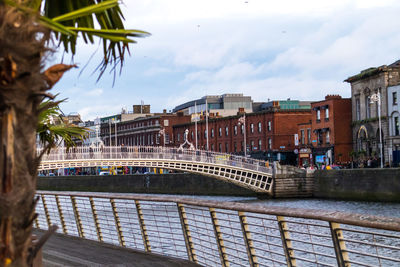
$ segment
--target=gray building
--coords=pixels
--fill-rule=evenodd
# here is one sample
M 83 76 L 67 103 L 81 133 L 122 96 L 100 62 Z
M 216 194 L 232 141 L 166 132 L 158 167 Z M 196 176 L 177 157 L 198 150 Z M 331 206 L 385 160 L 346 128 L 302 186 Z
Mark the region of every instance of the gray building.
M 392 86 L 388 87 L 388 104 L 389 132 L 388 141 L 389 151 L 392 151 L 391 160 L 395 165 L 399 165 L 400 161 L 400 105 L 399 101 L 400 91 L 400 85 L 395 85 L 397 86 Z
M 206 101 L 207 103 L 209 112 L 214 114 L 214 116 L 220 116 L 224 117 L 227 116 L 236 115 L 239 108 L 244 108 L 245 113 L 249 113 L 253 112 L 252 106 L 253 102 L 250 96 L 243 96 L 243 94 L 225 94 L 221 95 L 208 95 L 198 99 L 190 101 L 175 107 L 172 112 L 177 112 L 182 111 L 186 115 L 190 115 L 194 113 L 202 112 L 206 110 Z
M 353 150 L 358 152 L 366 157 L 380 157 L 380 146 L 379 121 L 378 117 L 379 111 L 379 107 L 378 102 L 372 101 L 371 96 L 377 93 L 380 93 L 381 113 L 381 126 L 383 149 L 383 158 L 385 163 L 391 162 L 392 156 L 392 149 L 390 143 L 389 125 L 388 96 L 388 87 L 395 86 L 400 84 L 400 60 L 388 65 L 384 65 L 363 70 L 359 74 L 349 77 L 344 81 L 351 84 L 352 112 L 352 122 Z

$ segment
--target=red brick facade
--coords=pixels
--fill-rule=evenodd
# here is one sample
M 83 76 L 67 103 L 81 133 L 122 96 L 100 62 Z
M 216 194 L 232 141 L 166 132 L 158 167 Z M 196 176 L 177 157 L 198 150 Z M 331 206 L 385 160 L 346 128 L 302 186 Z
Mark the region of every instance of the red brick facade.
M 173 131 L 172 129 L 173 125 L 190 122 L 190 116 L 185 116 L 181 113 L 175 114 L 162 113 L 151 116 L 138 118 L 133 120 L 118 122 L 117 124 L 111 123 L 111 128 L 108 123 L 101 124 L 101 128 L 100 135 L 103 141 L 106 146 L 110 145 L 110 135 L 111 137 L 111 145 L 115 145 L 115 132 L 117 133 L 117 145 L 123 144 L 129 146 L 133 145 L 152 146 L 164 145 L 169 146 L 173 146 L 174 142 L 173 137 Z M 163 128 L 165 132 L 165 137 L 159 133 Z M 115 125 L 118 129 L 115 131 Z M 110 128 L 111 130 L 111 136 L 110 133 Z
M 314 102 L 311 104 L 312 110 L 312 126 L 311 124 L 312 132 L 312 142 L 311 142 L 313 149 L 314 161 L 318 155 L 320 160 L 323 155 L 327 156 L 331 153 L 330 164 L 338 162 L 346 162 L 350 160 L 349 154 L 352 149 L 351 116 L 351 98 L 342 98 L 337 95 L 327 95 L 324 101 Z
M 293 153 L 295 148 L 294 143 L 294 134 L 298 132 L 297 124 L 311 120 L 310 110 L 290 110 L 286 111 L 278 110 L 246 114 L 246 142 L 249 153 L 262 153 L 266 152 L 275 153 L 282 152 Z M 238 120 L 244 115 L 238 115 L 221 118 L 210 118 L 208 123 L 209 133 L 209 150 L 227 153 L 244 153 L 244 135 L 242 131 L 242 125 L 239 125 Z M 187 128 L 189 131 L 188 140 L 195 145 L 195 122 L 190 123 L 173 126 L 176 147 L 183 142 L 184 133 Z M 198 149 L 206 149 L 206 122 L 203 120 L 197 123 L 198 139 Z

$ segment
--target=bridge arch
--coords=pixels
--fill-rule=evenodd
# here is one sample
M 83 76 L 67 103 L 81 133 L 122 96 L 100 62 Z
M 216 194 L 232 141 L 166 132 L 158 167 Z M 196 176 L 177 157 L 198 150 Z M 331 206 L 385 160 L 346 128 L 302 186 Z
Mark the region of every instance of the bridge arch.
M 267 162 L 234 155 L 198 150 L 180 150 L 175 148 L 153 147 L 141 147 L 134 146 L 130 147 L 79 147 L 68 150 L 61 148 L 55 149 L 49 154 L 44 155 L 39 166 L 39 170 L 46 170 L 62 168 L 81 167 L 114 166 L 121 166 L 144 167 L 159 168 L 189 172 L 208 176 L 244 187 L 257 192 L 271 194 L 273 182 L 272 171 Z

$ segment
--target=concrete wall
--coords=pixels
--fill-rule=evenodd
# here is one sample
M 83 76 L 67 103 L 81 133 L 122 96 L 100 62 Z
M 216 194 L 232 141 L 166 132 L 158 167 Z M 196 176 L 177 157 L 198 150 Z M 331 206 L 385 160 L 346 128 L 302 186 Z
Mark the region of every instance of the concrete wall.
M 101 176 L 72 176 L 38 177 L 38 181 L 37 186 L 38 190 L 61 191 L 77 191 L 100 192 L 142 193 L 202 195 L 223 195 L 246 196 L 256 196 L 256 193 L 236 185 L 205 176 L 186 173 L 180 173 L 178 174 L 165 174 L 161 175 L 153 174 L 131 175 Z
M 378 201 L 391 201 L 400 202 L 400 168 L 393 168 L 391 169 L 362 169 L 340 170 L 330 170 L 316 171 L 314 174 L 315 179 L 314 184 L 314 197 L 321 198 L 329 198 L 347 200 Z

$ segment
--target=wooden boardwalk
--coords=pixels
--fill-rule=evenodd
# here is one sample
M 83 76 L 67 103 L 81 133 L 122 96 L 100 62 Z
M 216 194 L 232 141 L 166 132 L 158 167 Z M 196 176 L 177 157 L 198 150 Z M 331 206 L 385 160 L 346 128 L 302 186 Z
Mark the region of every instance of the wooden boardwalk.
M 177 266 L 197 267 L 201 266 L 192 262 L 180 259 L 172 258 L 121 247 L 89 240 L 64 235 L 55 233 L 51 236 L 44 246 L 42 251 L 43 257 L 43 267 L 52 267 L 69 266 L 73 267 L 90 266 L 114 266 L 118 267 L 129 266 L 152 267 L 179 267 Z M 45 232 L 40 230 L 34 230 L 34 234 L 39 237 Z

